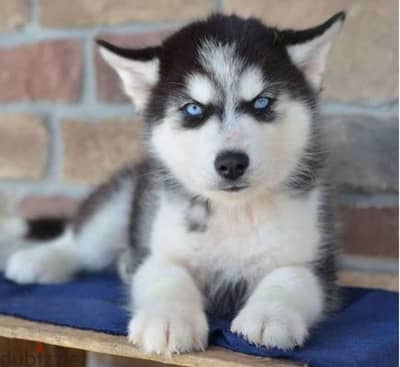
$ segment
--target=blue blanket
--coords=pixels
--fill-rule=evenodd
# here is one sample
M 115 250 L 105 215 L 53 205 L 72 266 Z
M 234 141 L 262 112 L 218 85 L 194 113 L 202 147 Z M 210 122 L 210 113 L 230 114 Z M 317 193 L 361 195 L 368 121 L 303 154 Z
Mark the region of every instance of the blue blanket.
M 252 345 L 229 331 L 229 320 L 218 320 L 210 316 L 210 343 L 240 352 L 255 355 L 291 359 L 307 363 L 314 367 L 398 367 L 398 293 L 379 290 L 352 288 L 342 288 L 344 302 L 341 310 L 334 316 L 322 322 L 312 330 L 311 337 L 303 347 L 287 352 L 276 349 L 270 350 Z M 81 275 L 79 279 L 60 285 L 29 285 L 21 286 L 6 280 L 0 276 L 0 313 L 32 320 L 125 336 L 129 313 L 124 309 L 125 289 L 115 275 L 106 274 Z

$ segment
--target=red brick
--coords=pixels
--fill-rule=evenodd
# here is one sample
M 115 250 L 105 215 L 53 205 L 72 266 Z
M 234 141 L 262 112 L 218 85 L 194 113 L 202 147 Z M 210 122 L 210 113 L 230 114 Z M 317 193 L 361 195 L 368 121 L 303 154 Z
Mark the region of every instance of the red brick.
M 388 207 L 382 208 L 370 207 L 364 208 L 341 205 L 341 219 L 343 227 L 344 251 L 347 254 L 354 255 L 371 256 L 393 258 L 398 258 L 398 232 L 399 228 L 398 207 Z
M 67 1 L 57 0 L 40 0 L 40 22 L 49 27 L 77 27 L 110 24 L 116 24 L 130 22 L 152 22 L 180 20 L 186 20 L 207 15 L 213 8 L 213 0 L 160 0 L 154 1 L 132 0 L 71 0 Z
M 42 120 L 37 116 L 29 114 L 0 114 L 0 179 L 7 179 L 21 180 L 30 179 L 39 179 L 45 176 L 46 171 L 47 153 L 49 139 L 48 132 L 44 125 Z
M 26 24 L 28 16 L 27 1 L 25 0 L 0 0 L 0 32 L 5 32 L 12 31 Z
M 67 197 L 61 196 L 28 196 L 19 203 L 18 210 L 23 216 L 27 218 L 48 217 L 63 217 L 67 218 L 71 217 L 77 208 L 79 204 L 79 200 Z
M 94 185 L 103 181 L 121 167 L 131 162 L 136 162 L 141 159 L 143 146 L 142 141 L 143 124 L 142 120 L 134 119 L 109 118 L 104 120 L 97 121 L 77 120 L 66 120 L 62 121 L 62 133 L 64 145 L 64 154 L 63 177 L 65 181 L 79 183 Z
M 111 102 L 115 102 L 117 103 L 130 101 L 123 93 L 121 88 L 119 79 L 115 72 L 103 61 L 95 46 L 95 53 L 96 73 L 98 98 L 100 101 Z M 101 34 L 96 37 L 99 39 L 103 39 L 120 46 L 125 47 L 139 48 L 144 47 L 157 45 L 168 35 L 174 30 L 163 30 L 137 34 L 114 35 L 106 34 Z
M 398 192 L 398 153 L 399 149 L 398 140 L 398 116 L 383 117 L 364 115 L 323 115 L 323 122 L 330 154 L 330 171 L 332 181 L 340 188 L 348 191 L 367 192 L 373 193 L 378 191 Z
M 0 102 L 9 102 L 25 100 L 46 100 L 64 102 L 70 102 L 79 100 L 80 95 L 82 72 L 82 49 L 79 41 L 67 40 L 59 40 L 55 41 L 43 42 L 35 44 L 24 45 L 12 48 L 0 48 Z

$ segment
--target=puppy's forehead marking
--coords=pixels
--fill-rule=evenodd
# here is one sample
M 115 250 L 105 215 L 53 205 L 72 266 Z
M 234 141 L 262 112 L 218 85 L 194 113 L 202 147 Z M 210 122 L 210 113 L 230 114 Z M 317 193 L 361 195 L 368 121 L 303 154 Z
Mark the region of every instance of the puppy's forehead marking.
M 199 52 L 200 60 L 202 65 L 217 83 L 219 88 L 221 88 L 225 97 L 226 108 L 232 107 L 242 100 L 250 101 L 263 91 L 265 84 L 263 74 L 258 66 L 254 65 L 247 66 L 237 51 L 237 47 L 235 43 L 229 44 L 223 44 L 210 40 L 206 40 L 202 45 Z
M 265 87 L 264 79 L 261 71 L 258 67 L 254 66 L 250 66 L 244 70 L 239 79 L 238 92 L 240 98 L 247 101 L 250 101 L 256 97 L 262 92 Z
M 191 98 L 205 105 L 208 104 L 214 100 L 216 96 L 216 92 L 215 87 L 211 81 L 207 76 L 200 74 L 193 74 L 188 77 L 187 86 L 187 92 Z
M 201 46 L 199 52 L 200 62 L 202 65 L 220 85 L 224 91 L 228 91 L 230 89 L 236 84 L 238 75 L 239 75 L 243 67 L 243 63 L 236 50 L 236 46 L 234 43 L 230 44 L 224 44 L 209 40 L 205 40 Z
M 237 104 L 237 88 L 239 75 L 243 69 L 243 62 L 237 51 L 236 43 L 225 44 L 211 40 L 205 40 L 202 44 L 199 50 L 199 60 L 203 67 L 211 76 L 216 83 L 224 104 L 223 109 L 223 118 L 225 127 L 229 125 L 235 121 L 235 108 Z

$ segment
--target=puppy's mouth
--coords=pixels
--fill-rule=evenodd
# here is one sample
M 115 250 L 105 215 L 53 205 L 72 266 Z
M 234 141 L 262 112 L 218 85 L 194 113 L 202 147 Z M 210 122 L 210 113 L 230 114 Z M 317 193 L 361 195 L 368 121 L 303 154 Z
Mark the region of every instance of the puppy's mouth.
M 244 190 L 248 188 L 248 186 L 244 185 L 233 185 L 228 187 L 224 187 L 220 190 L 224 191 L 229 192 L 238 192 Z

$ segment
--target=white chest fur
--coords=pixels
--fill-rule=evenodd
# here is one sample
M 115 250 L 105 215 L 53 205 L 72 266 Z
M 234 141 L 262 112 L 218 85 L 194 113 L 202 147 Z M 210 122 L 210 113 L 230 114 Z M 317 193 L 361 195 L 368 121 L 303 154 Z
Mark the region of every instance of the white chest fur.
M 189 231 L 187 224 L 187 202 L 162 197 L 160 208 L 154 223 L 150 243 L 152 255 L 170 261 L 175 261 L 184 265 L 201 284 L 213 273 L 218 272 L 231 281 L 242 278 L 255 285 L 263 275 L 279 267 L 291 265 L 305 264 L 316 259 L 320 242 L 320 235 L 318 227 L 318 215 L 320 196 L 319 190 L 315 190 L 308 195 L 301 197 L 291 197 L 287 194 L 280 194 L 238 206 L 214 206 L 206 220 L 206 229 L 202 231 Z

